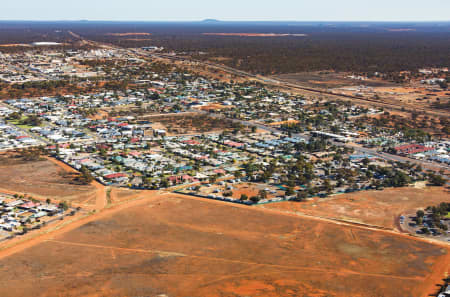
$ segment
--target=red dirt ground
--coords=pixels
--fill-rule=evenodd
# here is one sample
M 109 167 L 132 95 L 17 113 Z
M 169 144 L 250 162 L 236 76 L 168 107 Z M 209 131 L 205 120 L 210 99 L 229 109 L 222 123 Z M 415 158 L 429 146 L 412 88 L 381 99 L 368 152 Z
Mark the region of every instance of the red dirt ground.
M 431 187 L 419 188 L 409 187 L 407 188 L 392 188 L 381 191 L 367 191 L 349 194 L 338 195 L 326 198 L 316 198 L 312 201 L 300 202 L 283 202 L 265 205 L 262 207 L 293 213 L 302 213 L 317 216 L 346 220 L 380 226 L 394 229 L 399 215 L 414 211 L 419 208 L 424 208 L 430 205 L 436 205 L 442 202 L 450 202 L 450 190 L 440 187 Z
M 162 293 L 171 296 L 346 296 L 424 296 L 447 268 L 449 254 L 442 248 L 417 239 L 384 231 L 377 231 L 331 223 L 324 220 L 309 219 L 263 209 L 234 205 L 171 194 L 148 193 L 148 198 L 119 205 L 48 235 L 14 254 L 0 251 L 0 296 L 157 296 Z
M 95 195 L 95 188 L 91 185 L 77 185 L 72 183 L 72 178 L 63 176 L 59 173 L 67 170 L 48 160 L 28 162 L 22 162 L 11 159 L 4 159 L 0 165 L 0 188 L 9 191 L 20 193 L 28 194 L 37 198 L 49 198 L 57 200 L 64 200 L 78 202 L 89 198 Z

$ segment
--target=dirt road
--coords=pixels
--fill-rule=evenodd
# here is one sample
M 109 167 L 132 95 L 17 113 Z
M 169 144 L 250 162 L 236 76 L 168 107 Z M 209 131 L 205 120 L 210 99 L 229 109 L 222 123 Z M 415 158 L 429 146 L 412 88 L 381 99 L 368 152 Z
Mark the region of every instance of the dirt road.
M 107 206 L 108 202 L 107 199 L 107 195 L 105 186 L 94 180 L 90 184 L 96 188 L 96 199 L 95 208 L 98 212 L 99 211 L 103 209 Z M 79 172 L 70 166 L 61 161 L 58 160 L 50 157 L 46 157 L 47 159 L 64 170 L 68 172 L 70 172 L 79 173 Z
M 73 221 L 66 222 L 62 227 L 61 225 L 53 226 L 43 231 L 41 236 L 36 236 L 31 239 L 17 244 L 4 250 L 0 251 L 0 259 L 4 258 L 36 245 L 44 241 L 52 240 L 56 236 L 66 233 L 92 221 L 98 220 L 127 208 L 147 203 L 153 199 L 158 198 L 161 194 L 156 191 L 143 191 L 139 197 L 137 197 L 132 201 L 130 200 L 122 204 L 118 204 L 115 206 L 90 215 L 75 218 Z
M 85 247 L 115 250 L 124 249 L 117 247 L 98 244 L 89 244 L 68 242 L 57 240 L 55 238 L 80 227 L 90 222 L 96 221 L 135 206 L 142 206 L 153 200 L 157 200 L 166 195 L 168 199 L 187 199 L 196 200 L 211 204 L 224 205 L 224 202 L 161 191 L 142 191 L 131 196 L 130 199 L 114 204 L 109 208 L 105 208 L 104 200 L 98 199 L 98 205 L 99 211 L 88 216 L 77 218 L 64 224 L 48 230 L 41 235 L 35 237 L 27 241 L 19 243 L 11 247 L 0 252 L 0 259 L 7 257 L 43 242 L 48 241 L 64 245 L 82 245 Z M 436 291 L 436 284 L 439 284 L 449 269 L 450 254 L 449 246 L 444 243 L 437 243 L 433 241 L 421 238 L 414 237 L 389 230 L 382 230 L 365 226 L 353 224 L 315 216 L 289 213 L 283 211 L 226 203 L 228 207 L 247 209 L 251 209 L 253 211 L 299 218 L 300 217 L 309 220 L 351 227 L 353 229 L 369 230 L 374 232 L 381 233 L 391 236 L 401 237 L 413 241 L 425 242 L 440 246 L 448 252 L 444 260 L 436 264 L 432 274 L 425 278 L 411 277 L 396 275 L 391 275 L 387 276 L 383 274 L 369 273 L 365 276 L 398 278 L 404 280 L 418 280 L 423 284 L 420 288 L 423 297 Z M 203 257 L 205 260 L 218 261 L 237 262 L 234 264 L 241 264 L 263 266 L 273 264 L 257 263 L 249 262 L 241 263 L 237 260 L 223 258 L 211 256 L 206 257 L 197 255 L 182 253 L 182 255 L 177 251 L 154 250 L 138 249 L 126 249 L 127 252 L 146 253 L 155 253 L 163 255 L 175 253 L 182 257 L 199 258 Z M 343 275 L 356 274 L 356 272 L 352 271 L 303 267 L 279 265 L 276 268 L 294 272 L 315 272 L 338 275 Z M 98 190 L 103 194 L 98 196 L 101 197 L 107 191 L 99 186 Z

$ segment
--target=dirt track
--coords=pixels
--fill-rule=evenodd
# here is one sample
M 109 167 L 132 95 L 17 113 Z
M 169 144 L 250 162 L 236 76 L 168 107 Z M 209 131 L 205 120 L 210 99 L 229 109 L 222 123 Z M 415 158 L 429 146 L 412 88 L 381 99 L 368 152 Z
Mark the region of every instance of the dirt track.
M 56 236 L 61 235 L 65 233 L 75 229 L 85 224 L 105 217 L 106 216 L 113 214 L 129 207 L 131 207 L 146 203 L 153 198 L 152 194 L 156 196 L 156 191 L 154 192 L 146 191 L 141 194 L 141 198 L 147 198 L 144 200 L 140 200 L 135 198 L 136 200 L 127 202 L 126 204 L 121 204 L 116 206 L 102 211 L 97 213 L 85 216 L 79 216 L 74 219 L 72 223 L 63 225 L 49 226 L 44 230 L 43 235 L 39 236 L 18 244 L 10 248 L 6 249 L 0 251 L 0 259 L 1 259 L 19 252 L 45 241 L 49 240 Z
M 4 278 L 5 269 L 18 269 L 30 261 L 35 263 L 24 270 L 17 280 L 32 284 L 39 280 L 39 287 L 48 290 L 49 294 L 41 295 L 39 290 L 35 290 L 37 296 L 58 296 L 54 290 L 74 296 L 96 296 L 134 296 L 134 288 L 140 288 L 146 295 L 151 290 L 175 296 L 220 296 L 218 292 L 229 292 L 229 296 L 302 296 L 305 292 L 331 293 L 337 296 L 360 296 L 362 284 L 371 279 L 372 287 L 388 296 L 395 292 L 404 292 L 410 286 L 419 288 L 418 284 L 432 282 L 441 274 L 449 255 L 443 257 L 440 249 L 420 240 L 387 232 L 382 234 L 378 231 L 338 224 L 323 219 L 305 218 L 273 211 L 161 192 L 143 192 L 141 197 L 104 210 L 9 250 L 0 252 L 2 285 L 9 282 L 9 277 Z M 37 278 L 31 268 L 35 266 L 45 272 L 45 276 Z M 132 288 L 117 279 L 125 272 Z M 429 268 L 423 261 L 432 263 L 435 274 L 425 273 Z M 101 289 L 95 289 L 95 283 L 104 283 Z M 402 270 L 402 265 L 410 265 L 409 271 Z M 405 253 L 406 249 L 412 251 L 414 256 Z M 67 287 L 66 279 L 74 283 Z M 380 284 L 390 284 L 388 289 Z M 50 257 L 41 253 L 44 249 Z M 148 281 L 141 283 L 142 276 Z M 288 295 L 290 290 L 298 293 Z M 12 293 L 3 296 L 17 296 Z M 274 286 L 280 289 L 271 291 Z M 340 283 L 348 284 L 343 288 Z M 26 284 L 22 290 L 28 290 Z M 413 294 L 404 296 L 421 296 Z
M 80 286 L 86 286 L 87 277 L 99 273 L 97 259 L 103 259 L 106 270 L 113 269 L 118 276 L 125 267 L 124 257 L 131 257 L 136 261 L 145 258 L 170 258 L 170 267 L 196 267 L 200 270 L 217 268 L 213 278 L 202 273 L 172 272 L 168 278 L 180 281 L 181 275 L 190 281 L 172 292 L 176 296 L 217 296 L 217 290 L 240 296 L 253 296 L 264 292 L 262 296 L 293 296 L 285 294 L 285 290 L 297 290 L 298 294 L 305 292 L 316 292 L 317 296 L 337 292 L 336 296 L 359 296 L 359 281 L 372 278 L 372 286 L 387 296 L 394 296 L 390 288 L 384 287 L 383 282 L 406 291 L 406 284 L 414 284 L 414 291 L 420 294 L 410 296 L 423 296 L 435 292 L 435 287 L 448 271 L 450 258 L 448 245 L 387 230 L 307 214 L 287 213 L 281 209 L 267 209 L 247 206 L 158 191 L 134 191 L 112 188 L 108 201 L 105 187 L 95 182 L 95 213 L 85 217 L 76 217 L 45 229 L 23 242 L 17 242 L 11 247 L 0 251 L 0 277 L 4 277 L 1 268 L 5 262 L 10 272 L 31 260 L 47 265 L 41 269 L 47 273 L 42 277 L 24 274 L 22 280 L 48 282 L 44 287 L 63 281 L 67 276 L 76 279 Z M 79 252 L 89 258 L 89 265 L 80 260 L 81 270 L 92 266 L 86 274 L 70 270 L 53 271 L 61 263 L 66 263 L 72 250 Z M 152 278 L 155 287 L 170 293 L 164 284 L 172 281 L 144 273 L 141 275 Z M 91 284 L 82 295 L 75 286 L 73 291 L 67 291 L 70 296 L 93 296 Z M 108 286 L 102 292 L 116 297 L 130 289 L 124 287 L 112 292 Z M 280 275 L 290 275 L 288 287 L 280 285 Z M 126 272 L 137 282 L 140 268 Z M 50 160 L 65 170 L 74 170 L 60 161 Z M 353 291 L 339 287 L 339 283 L 346 283 Z M 144 291 L 149 289 L 145 284 L 134 283 Z M 270 291 L 272 287 L 279 287 L 280 292 Z M 106 253 L 116 260 L 104 259 Z M 405 265 L 412 267 L 407 271 L 401 269 Z M 112 228 L 118 221 L 126 223 Z M 103 276 L 96 280 L 102 282 L 107 281 Z M 238 271 L 231 270 L 234 265 L 240 267 Z M 230 270 L 224 275 L 220 269 Z M 3 296 L 21 296 L 10 293 Z M 379 254 L 385 250 L 389 255 Z M 328 286 L 333 289 L 322 291 Z M 55 294 L 39 296 L 60 296 Z M 260 224 L 267 227 L 262 230 Z
M 424 208 L 431 205 L 436 205 L 442 202 L 450 202 L 450 194 L 449 190 L 441 187 L 424 187 L 390 188 L 380 191 L 366 191 L 332 196 L 325 199 L 317 198 L 300 203 L 292 202 L 283 202 L 263 205 L 262 207 L 293 213 L 302 213 L 314 216 L 332 218 L 379 226 L 383 228 L 395 229 L 398 216 L 410 212 L 414 212 L 419 208 Z
M 103 209 L 107 206 L 107 203 L 106 190 L 104 186 L 95 180 L 90 183 L 96 190 L 96 195 L 95 208 L 98 212 L 99 211 Z M 47 157 L 47 159 L 56 165 L 68 172 L 70 172 L 79 173 L 75 169 L 64 163 L 60 161 L 50 157 Z
M 78 198 L 81 199 L 89 197 L 94 192 L 94 188 L 89 185 L 78 185 L 73 182 L 73 177 L 62 174 L 61 167 L 57 166 L 50 160 L 35 161 L 29 162 L 24 162 L 19 159 L 13 158 L 2 158 L 2 162 L 0 162 L 0 188 L 15 192 L 27 194 L 39 198 L 64 199 L 68 201 L 78 202 Z

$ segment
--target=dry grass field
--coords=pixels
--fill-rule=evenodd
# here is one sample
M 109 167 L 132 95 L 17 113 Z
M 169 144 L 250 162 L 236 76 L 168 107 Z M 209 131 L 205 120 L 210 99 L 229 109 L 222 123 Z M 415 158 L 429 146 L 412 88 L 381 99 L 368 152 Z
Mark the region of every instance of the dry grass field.
M 267 189 L 270 191 L 266 191 L 267 197 L 269 199 L 275 198 L 278 194 L 278 196 L 284 195 L 284 191 L 278 189 L 274 187 L 263 184 L 245 182 L 245 183 L 226 184 L 224 185 L 214 184 L 209 187 L 201 187 L 199 193 L 199 194 L 204 195 L 215 194 L 215 190 L 219 190 L 221 195 L 226 192 L 231 192 L 231 198 L 239 199 L 244 193 L 249 198 L 253 196 L 258 196 L 260 191 Z M 232 190 L 227 190 L 228 185 L 232 186 Z
M 239 184 L 233 185 L 234 189 L 232 191 L 232 197 L 237 199 L 241 197 L 242 193 L 243 194 L 247 195 L 247 197 L 258 196 L 260 191 L 260 190 L 264 190 L 268 188 L 268 186 L 264 184 L 242 183 L 243 184 Z M 267 197 L 269 199 L 271 199 L 277 196 L 277 195 L 280 196 L 284 195 L 285 191 L 280 190 L 274 187 L 269 186 L 270 191 L 266 191 Z
M 233 126 L 233 122 L 225 119 L 217 120 L 217 119 L 204 114 L 188 113 L 179 113 L 181 114 L 159 115 L 142 116 L 141 119 L 150 119 L 152 122 L 152 129 L 162 129 L 167 130 L 169 136 L 183 134 L 190 134 L 210 132 L 216 132 L 232 128 Z
M 262 207 L 295 213 L 302 213 L 317 216 L 347 220 L 390 228 L 395 228 L 399 216 L 408 212 L 415 212 L 416 209 L 438 204 L 442 202 L 450 202 L 450 191 L 442 187 L 410 187 L 408 188 L 391 188 L 380 191 L 366 191 L 355 193 L 338 195 L 326 198 L 316 198 L 310 201 L 300 203 L 296 202 L 285 202 L 265 205 Z
M 283 74 L 278 75 L 274 76 L 275 79 L 279 79 L 293 83 L 296 83 L 310 87 L 319 88 L 337 88 L 346 86 L 351 85 L 366 85 L 374 87 L 385 87 L 396 86 L 392 83 L 374 79 L 370 80 L 362 81 L 349 78 L 348 76 L 352 75 L 352 73 L 342 73 L 331 71 L 316 71 L 314 72 L 306 72 Z
M 261 209 L 204 200 L 171 194 L 153 196 L 115 212 L 100 213 L 98 219 L 89 221 L 67 232 L 60 232 L 26 249 L 9 256 L 0 256 L 0 296 L 172 296 L 350 296 L 354 297 L 425 296 L 424 291 L 437 282 L 448 262 L 448 254 L 443 248 L 412 238 L 387 232 L 348 226 Z
M 95 187 L 91 185 L 78 185 L 74 183 L 73 176 L 66 174 L 69 171 L 48 160 L 23 162 L 19 159 L 2 155 L 0 165 L 0 189 L 27 194 L 36 198 L 48 198 L 60 200 L 65 200 L 79 202 L 86 200 L 95 196 Z

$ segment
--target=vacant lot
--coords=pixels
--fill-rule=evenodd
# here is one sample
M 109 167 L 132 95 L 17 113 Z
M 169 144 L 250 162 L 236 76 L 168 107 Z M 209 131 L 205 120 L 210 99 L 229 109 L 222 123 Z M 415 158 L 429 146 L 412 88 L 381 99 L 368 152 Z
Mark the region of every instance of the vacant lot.
M 293 213 L 297 212 L 319 216 L 348 220 L 391 228 L 395 228 L 399 216 L 408 212 L 414 212 L 418 208 L 423 208 L 432 205 L 436 205 L 442 202 L 450 202 L 450 191 L 441 187 L 430 187 L 418 188 L 410 187 L 408 188 L 392 188 L 381 191 L 367 191 L 356 193 L 339 195 L 327 198 L 317 198 L 311 201 L 303 202 L 284 202 L 266 205 L 263 207 L 291 212 Z
M 111 187 L 109 192 L 110 194 L 108 195 L 111 203 L 120 203 L 122 202 L 131 200 L 139 196 L 142 196 L 142 191 L 138 191 L 130 189 L 125 188 L 121 188 Z
M 20 159 L 2 155 L 0 165 L 0 189 L 27 194 L 40 198 L 50 198 L 60 200 L 62 199 L 74 201 L 82 201 L 95 196 L 95 188 L 90 185 L 78 185 L 74 183 L 74 175 L 69 173 L 68 171 L 48 160 L 36 161 L 29 161 L 25 162 Z
M 352 73 L 338 73 L 330 71 L 317 71 L 315 72 L 305 72 L 285 74 L 274 76 L 274 78 L 283 80 L 289 82 L 293 83 L 297 83 L 305 86 L 317 88 L 337 88 L 346 86 L 351 85 L 364 85 L 373 87 L 386 86 L 396 86 L 392 83 L 379 80 L 367 80 L 363 81 L 349 78 Z
M 0 296 L 157 296 L 162 293 L 171 296 L 383 296 L 423 296 L 423 285 L 428 283 L 431 270 L 447 260 L 444 249 L 416 240 L 383 232 L 368 231 L 354 227 L 348 227 L 276 213 L 261 209 L 219 203 L 170 194 L 149 198 L 146 202 L 133 206 L 84 225 L 67 233 L 56 236 L 26 250 L 0 260 Z
M 249 198 L 253 196 L 258 196 L 263 189 L 266 192 L 268 200 L 277 196 L 284 195 L 284 191 L 280 190 L 279 189 L 265 184 L 247 183 L 232 184 L 225 181 L 225 185 L 215 184 L 208 187 L 204 186 L 201 187 L 198 193 L 202 195 L 216 194 L 223 197 L 223 193 L 230 192 L 232 193 L 231 198 L 239 199 L 244 193 Z
M 173 115 L 143 116 L 142 119 L 147 119 L 158 125 L 153 127 L 154 129 L 167 128 L 168 135 L 186 134 L 210 132 L 217 131 L 221 131 L 225 129 L 229 129 L 235 126 L 232 121 L 226 119 L 222 119 L 218 120 L 217 118 L 209 117 L 208 115 L 193 113 L 179 113 L 181 114 Z

